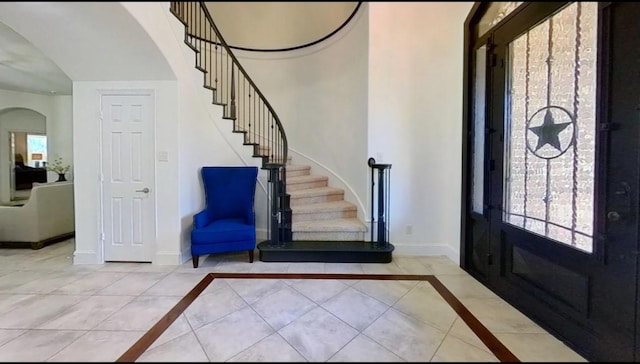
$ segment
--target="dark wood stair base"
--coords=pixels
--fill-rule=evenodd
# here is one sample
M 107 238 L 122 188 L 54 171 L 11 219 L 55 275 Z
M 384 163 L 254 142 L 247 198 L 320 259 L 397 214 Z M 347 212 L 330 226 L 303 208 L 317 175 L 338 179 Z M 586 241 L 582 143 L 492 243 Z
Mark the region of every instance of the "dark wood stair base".
M 386 243 L 355 241 L 294 241 L 277 244 L 272 244 L 269 239 L 258 244 L 259 256 L 260 261 L 267 262 L 317 262 L 340 263 L 388 263 L 392 261 L 392 253 L 395 247 L 390 243 Z

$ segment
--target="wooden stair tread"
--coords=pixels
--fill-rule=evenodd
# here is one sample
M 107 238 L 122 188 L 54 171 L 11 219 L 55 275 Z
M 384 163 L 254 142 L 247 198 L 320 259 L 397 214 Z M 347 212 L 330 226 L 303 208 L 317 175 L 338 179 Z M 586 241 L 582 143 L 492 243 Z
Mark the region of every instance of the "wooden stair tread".
M 368 230 L 366 225 L 356 218 L 349 219 L 322 220 L 308 221 L 292 222 L 292 231 L 297 232 L 329 232 L 333 231 L 346 232 L 363 232 Z
M 327 181 L 328 177 L 320 175 L 305 175 L 301 176 L 297 176 L 287 177 L 287 184 L 305 183 L 310 182 L 323 181 Z
M 292 211 L 294 214 L 299 213 L 314 213 L 334 211 L 356 211 L 357 207 L 353 204 L 349 202 L 344 200 L 327 202 L 318 203 L 314 203 L 299 205 L 291 206 Z
M 311 197 L 327 195 L 339 194 L 343 194 L 344 190 L 339 188 L 331 187 L 321 187 L 291 191 L 287 191 L 291 198 L 302 197 Z

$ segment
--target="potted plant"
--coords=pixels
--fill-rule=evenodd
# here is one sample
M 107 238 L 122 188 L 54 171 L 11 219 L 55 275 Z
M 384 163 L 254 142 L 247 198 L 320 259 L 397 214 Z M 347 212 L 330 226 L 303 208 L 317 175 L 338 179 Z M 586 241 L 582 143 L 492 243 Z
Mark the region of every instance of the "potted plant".
M 60 157 L 59 157 L 54 160 L 54 162 L 46 165 L 46 169 L 49 171 L 52 171 L 58 174 L 58 178 L 57 182 L 64 181 L 66 181 L 65 173 L 67 173 L 70 169 L 70 165 L 64 163 L 62 158 Z

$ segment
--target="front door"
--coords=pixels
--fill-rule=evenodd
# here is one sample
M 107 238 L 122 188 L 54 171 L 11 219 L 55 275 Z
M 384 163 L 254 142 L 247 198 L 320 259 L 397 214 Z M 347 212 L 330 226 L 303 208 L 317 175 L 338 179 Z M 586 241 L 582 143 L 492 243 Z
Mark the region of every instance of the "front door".
M 470 248 L 466 264 L 468 270 L 541 325 L 565 341 L 589 360 L 637 361 L 636 337 L 638 233 L 638 207 L 640 128 L 639 108 L 640 98 L 640 3 L 575 2 L 571 3 L 529 3 L 489 35 L 484 51 L 487 61 L 485 88 L 486 141 L 482 139 L 483 152 L 474 154 L 481 159 L 474 165 L 484 167 L 482 189 L 475 191 L 478 202 L 470 204 L 466 237 Z
M 149 94 L 102 94 L 101 99 L 102 131 L 102 212 L 104 257 L 104 261 L 121 261 L 152 262 L 155 236 L 154 147 L 154 109 L 153 96 Z

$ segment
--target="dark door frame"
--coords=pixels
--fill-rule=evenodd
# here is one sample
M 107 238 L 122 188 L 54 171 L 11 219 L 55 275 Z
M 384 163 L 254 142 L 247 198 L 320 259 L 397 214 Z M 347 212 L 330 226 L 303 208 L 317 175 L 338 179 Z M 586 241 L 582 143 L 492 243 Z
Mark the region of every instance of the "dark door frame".
M 485 34 L 478 36 L 476 25 L 492 3 L 476 2 L 471 9 L 464 23 L 463 82 L 462 173 L 460 265 L 467 272 L 498 294 L 505 297 L 489 285 L 490 277 L 484 277 L 475 270 L 472 262 L 473 242 L 468 240 L 472 237 L 470 233 L 471 221 L 473 164 L 472 147 L 474 140 L 471 132 L 472 128 L 474 81 L 473 77 L 475 64 L 473 51 L 479 46 L 485 44 L 491 47 L 493 33 L 498 29 L 508 24 L 510 19 L 527 10 L 530 4 L 523 4 Z M 599 85 L 596 96 L 599 104 L 605 107 L 598 107 L 597 112 L 602 121 L 608 118 L 600 116 L 609 114 L 608 89 L 609 47 L 611 34 L 608 30 L 610 25 L 610 2 L 598 3 L 603 17 L 598 16 L 599 27 L 604 30 L 598 34 L 598 43 L 607 45 L 598 49 L 598 60 L 603 64 L 598 67 L 598 79 Z M 598 164 L 604 168 L 596 171 L 594 191 L 594 206 L 603 206 L 606 198 L 605 183 L 607 177 L 606 162 L 608 147 L 608 136 L 604 133 L 597 133 L 596 158 Z M 603 244 L 598 244 L 597 239 L 605 239 L 606 237 L 594 236 L 594 257 L 601 261 L 605 260 L 606 256 L 603 250 Z M 537 5 L 552 14 L 553 9 L 559 9 L 572 2 L 548 2 Z M 594 222 L 595 231 L 606 232 L 606 220 L 596 218 Z M 635 333 L 635 358 L 640 358 L 640 343 Z M 489 167 L 488 158 L 485 157 L 484 173 L 486 185 Z M 634 320 L 636 327 L 640 327 L 640 319 L 637 308 Z M 553 334 L 552 330 L 543 323 L 531 318 Z M 486 105 L 491 105 L 490 94 L 486 94 Z M 633 258 L 637 261 L 640 257 L 637 249 Z M 485 123 L 488 128 L 490 118 L 486 116 Z M 637 277 L 638 273 L 636 268 L 635 283 L 639 283 Z M 489 140 L 485 137 L 485 142 L 489 149 Z M 577 350 L 578 346 L 566 343 Z M 636 296 L 636 306 L 640 299 Z M 640 295 L 640 290 L 636 290 L 636 294 Z M 485 191 L 492 189 L 485 186 Z M 485 204 L 488 203 L 485 195 Z M 491 111 L 487 110 L 486 115 Z

